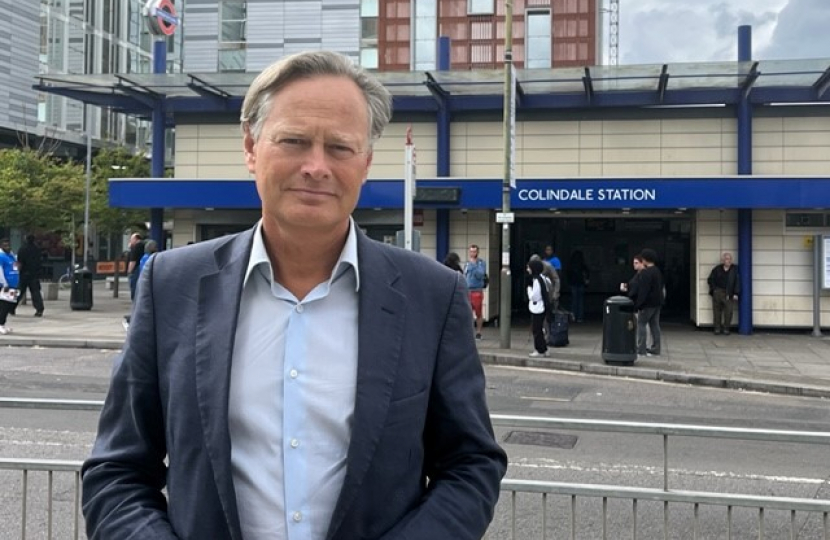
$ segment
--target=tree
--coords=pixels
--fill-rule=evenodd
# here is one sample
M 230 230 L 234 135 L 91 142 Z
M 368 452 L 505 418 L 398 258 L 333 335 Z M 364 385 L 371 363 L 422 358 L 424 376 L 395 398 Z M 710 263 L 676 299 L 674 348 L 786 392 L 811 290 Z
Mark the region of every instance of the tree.
M 143 228 L 145 223 L 148 219 L 148 212 L 144 210 L 113 208 L 109 206 L 109 190 L 108 179 L 113 178 L 145 178 L 150 177 L 150 163 L 142 156 L 132 154 L 123 148 L 101 149 L 93 158 L 90 195 L 90 215 L 100 233 L 118 233 L 127 228 Z

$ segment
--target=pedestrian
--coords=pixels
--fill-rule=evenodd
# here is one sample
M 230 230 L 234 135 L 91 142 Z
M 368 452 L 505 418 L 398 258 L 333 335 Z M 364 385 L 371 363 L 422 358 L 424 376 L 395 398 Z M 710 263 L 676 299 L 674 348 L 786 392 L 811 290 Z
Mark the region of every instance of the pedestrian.
M 461 266 L 460 260 L 460 256 L 455 252 L 449 252 L 443 261 L 444 265 L 458 272 L 463 274 L 464 272 Z
M 44 310 L 44 304 L 41 291 L 40 276 L 42 265 L 42 253 L 40 249 L 36 244 L 34 235 L 29 234 L 26 238 L 26 242 L 20 249 L 18 253 L 18 260 L 20 267 L 19 299 L 17 304 L 25 297 L 27 290 L 30 292 L 33 306 L 35 310 L 34 317 L 42 317 Z
M 714 334 L 729 335 L 732 322 L 734 303 L 738 300 L 741 290 L 741 285 L 738 267 L 734 264 L 731 253 L 723 252 L 721 259 L 721 263 L 713 268 L 707 280 L 709 288 L 709 293 L 712 298 Z
M 475 316 L 475 335 L 476 339 L 482 339 L 483 317 L 483 301 L 486 276 L 486 265 L 484 261 L 479 258 L 479 247 L 475 244 L 471 244 L 468 251 L 468 259 L 464 269 L 464 273 L 469 294 L 469 298 L 472 310 Z
M 130 288 L 130 299 L 134 301 L 137 286 L 139 269 L 139 263 L 144 253 L 144 245 L 142 237 L 139 233 L 133 233 L 130 237 L 128 248 L 129 246 L 128 265 L 127 270 Z
M 315 50 L 284 57 L 257 76 L 245 96 L 241 114 L 245 163 L 253 176 L 262 207 L 262 219 L 248 231 L 158 253 L 149 259 L 140 277 L 130 330 L 116 363 L 91 456 L 83 466 L 83 509 L 89 538 L 285 539 L 336 540 L 379 539 L 481 539 L 491 521 L 507 459 L 494 436 L 486 403 L 484 374 L 470 327 L 473 323 L 462 276 L 423 256 L 368 239 L 351 217 L 372 162 L 372 147 L 391 117 L 391 95 L 378 81 L 343 54 Z
M 554 250 L 553 245 L 549 244 L 544 247 L 544 255 L 543 260 L 548 263 L 560 274 L 562 267 L 560 259 L 556 256 Z
M 659 356 L 661 352 L 661 341 L 660 314 L 663 301 L 663 281 L 662 274 L 656 265 L 657 255 L 653 249 L 645 248 L 640 254 L 643 264 L 643 268 L 638 274 L 636 286 L 636 295 L 634 299 L 634 307 L 637 313 L 637 342 L 638 356 Z M 647 330 L 651 335 L 652 347 L 647 347 Z
M 589 283 L 590 275 L 588 268 L 585 262 L 584 255 L 581 250 L 577 250 L 572 253 L 568 266 L 565 268 L 571 295 L 571 308 L 576 322 L 584 322 L 584 302 L 585 290 Z
M 139 262 L 138 277 L 140 278 L 141 273 L 143 270 L 146 263 L 149 259 L 151 255 L 155 254 L 158 251 L 157 246 L 157 241 L 150 239 L 145 242 L 144 253 L 141 258 Z
M 532 261 L 537 260 L 543 262 L 543 268 L 542 275 L 546 278 L 549 292 L 549 313 L 558 310 L 559 301 L 561 286 L 561 281 L 559 275 L 550 263 L 544 260 L 537 254 L 532 254 L 529 260 Z
M 14 255 L 11 250 L 8 238 L 2 238 L 0 241 L 0 335 L 5 335 L 13 331 L 7 324 L 7 318 L 17 304 L 19 280 L 19 274 L 18 263 Z
M 632 258 L 632 265 L 635 272 L 631 279 L 628 282 L 620 283 L 620 291 L 626 293 L 628 297 L 633 299 L 636 298 L 638 290 L 638 281 L 639 275 L 644 266 L 642 255 L 638 254 Z
M 549 303 L 549 294 L 546 280 L 542 273 L 544 268 L 542 261 L 538 260 L 529 260 L 527 267 L 529 278 L 527 287 L 528 307 L 531 317 L 531 325 L 534 344 L 534 349 L 528 356 L 533 357 L 548 357 L 547 345 L 543 328 L 550 310 Z

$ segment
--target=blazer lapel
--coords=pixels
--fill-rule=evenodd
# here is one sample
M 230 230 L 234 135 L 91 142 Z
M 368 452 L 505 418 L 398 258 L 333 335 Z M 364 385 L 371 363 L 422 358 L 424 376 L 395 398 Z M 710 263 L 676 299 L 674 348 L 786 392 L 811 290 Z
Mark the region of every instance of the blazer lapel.
M 332 539 L 354 501 L 370 464 L 384 426 L 398 368 L 405 324 L 403 307 L 405 303 L 405 296 L 394 287 L 400 276 L 398 270 L 375 243 L 358 231 L 358 260 L 360 276 L 358 334 L 358 360 L 357 383 L 352 433 L 347 459 L 347 470 L 342 489 L 331 520 L 327 538 Z
M 231 450 L 228 422 L 228 409 L 230 374 L 233 346 L 243 282 L 252 246 L 252 230 L 239 235 L 216 250 L 216 270 L 202 275 L 200 283 L 196 330 L 195 357 L 195 372 L 196 392 L 207 454 L 210 459 L 217 490 L 232 538 L 242 539 L 241 530 L 232 479 L 230 456 Z

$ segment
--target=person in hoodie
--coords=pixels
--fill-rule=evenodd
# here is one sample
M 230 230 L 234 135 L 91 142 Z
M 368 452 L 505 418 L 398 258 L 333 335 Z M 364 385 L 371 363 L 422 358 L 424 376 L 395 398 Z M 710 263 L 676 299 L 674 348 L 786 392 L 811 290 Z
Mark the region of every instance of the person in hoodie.
M 8 238 L 0 239 L 0 275 L 0 289 L 5 295 L 9 295 L 7 300 L 0 299 L 0 335 L 5 335 L 11 332 L 11 328 L 7 327 L 7 320 L 8 316 L 16 306 L 16 293 L 18 293 L 19 279 L 19 270 L 17 261 L 11 250 Z

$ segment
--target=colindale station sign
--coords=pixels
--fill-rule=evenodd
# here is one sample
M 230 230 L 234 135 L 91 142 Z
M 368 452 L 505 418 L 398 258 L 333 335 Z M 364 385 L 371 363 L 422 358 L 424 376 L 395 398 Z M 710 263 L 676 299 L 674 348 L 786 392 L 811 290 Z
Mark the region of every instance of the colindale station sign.
M 530 188 L 532 189 L 519 189 L 517 197 L 522 201 L 535 201 L 556 202 L 579 201 L 657 201 L 657 188 L 621 188 L 617 189 L 609 188 L 566 189 L 568 188 L 552 189 Z

